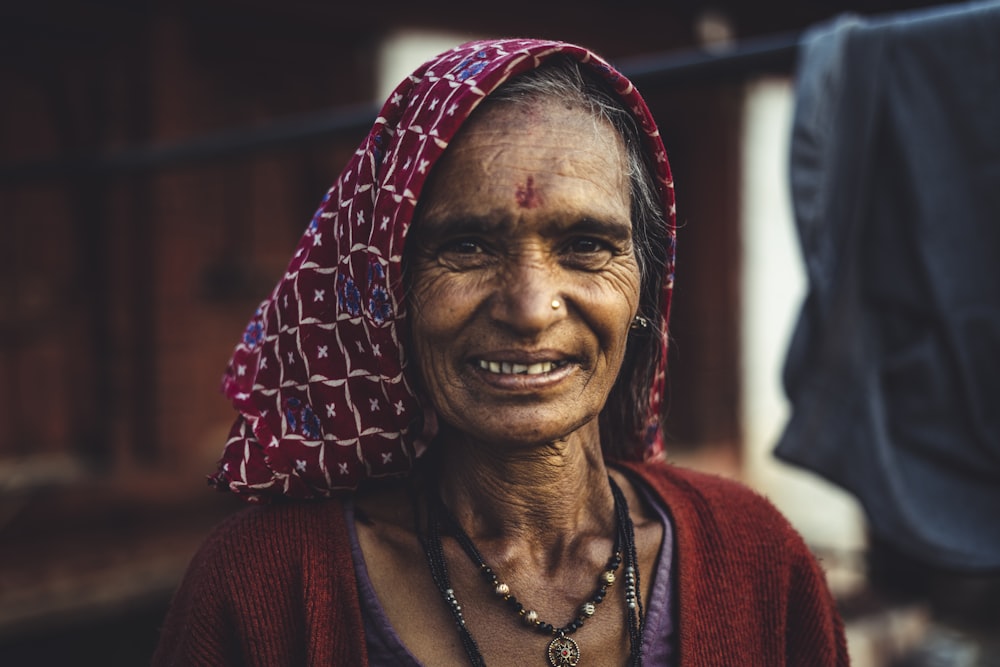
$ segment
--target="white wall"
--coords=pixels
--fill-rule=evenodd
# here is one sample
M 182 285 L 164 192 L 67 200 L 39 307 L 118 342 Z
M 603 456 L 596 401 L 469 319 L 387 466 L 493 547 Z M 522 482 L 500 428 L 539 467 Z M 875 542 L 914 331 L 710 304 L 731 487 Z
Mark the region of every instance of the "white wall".
M 806 280 L 792 215 L 787 172 L 793 99 L 789 79 L 768 77 L 747 84 L 743 139 L 742 227 L 743 253 L 742 297 L 743 419 L 745 442 L 746 480 L 766 494 L 787 516 L 812 546 L 825 550 L 856 552 L 864 547 L 863 513 L 853 497 L 817 476 L 780 462 L 771 454 L 790 412 L 781 382 L 781 372 L 785 354 L 806 288 Z

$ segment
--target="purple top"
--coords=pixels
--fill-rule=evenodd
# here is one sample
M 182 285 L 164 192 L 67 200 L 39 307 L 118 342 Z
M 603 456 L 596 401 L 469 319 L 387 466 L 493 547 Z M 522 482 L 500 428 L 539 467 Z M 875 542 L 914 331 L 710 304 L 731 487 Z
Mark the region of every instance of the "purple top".
M 643 637 L 643 664 L 648 667 L 671 667 L 675 665 L 673 648 L 674 614 L 672 603 L 672 558 L 673 542 L 672 527 L 667 510 L 661 501 L 643 485 L 638 485 L 662 522 L 664 531 L 662 544 L 653 576 L 650 598 L 645 606 L 645 621 Z M 372 585 L 360 546 L 354 521 L 354 503 L 349 499 L 345 505 L 353 561 L 359 592 L 361 609 L 365 630 L 370 667 L 426 667 L 414 657 L 403 643 L 387 617 Z

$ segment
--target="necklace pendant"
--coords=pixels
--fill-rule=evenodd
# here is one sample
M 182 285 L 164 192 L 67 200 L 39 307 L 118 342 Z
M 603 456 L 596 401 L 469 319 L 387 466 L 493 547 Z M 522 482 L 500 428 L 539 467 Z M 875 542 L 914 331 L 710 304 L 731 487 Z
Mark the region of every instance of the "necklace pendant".
M 552 667 L 574 667 L 578 664 L 580 657 L 580 652 L 578 644 L 570 637 L 563 635 L 559 635 L 552 640 L 548 647 L 548 658 L 549 662 Z

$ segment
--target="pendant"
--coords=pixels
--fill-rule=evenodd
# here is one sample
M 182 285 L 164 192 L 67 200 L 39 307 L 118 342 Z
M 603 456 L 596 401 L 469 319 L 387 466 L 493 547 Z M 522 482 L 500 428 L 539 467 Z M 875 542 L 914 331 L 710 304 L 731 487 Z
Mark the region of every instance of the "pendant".
M 548 647 L 548 658 L 549 662 L 552 667 L 573 667 L 578 664 L 580 656 L 580 651 L 577 643 L 572 639 L 564 635 L 559 635 L 551 641 Z

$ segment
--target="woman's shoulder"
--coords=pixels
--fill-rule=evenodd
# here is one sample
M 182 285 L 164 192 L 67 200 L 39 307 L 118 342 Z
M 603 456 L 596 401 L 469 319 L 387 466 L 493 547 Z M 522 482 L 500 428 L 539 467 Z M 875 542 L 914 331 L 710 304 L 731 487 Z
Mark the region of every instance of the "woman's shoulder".
M 801 542 L 801 537 L 767 497 L 737 480 L 660 461 L 626 465 L 661 498 L 676 523 L 685 530 L 716 534 L 733 539 L 747 539 L 758 543 L 769 540 L 783 542 L 789 539 Z
M 776 589 L 793 596 L 800 590 L 812 595 L 825 586 L 822 568 L 799 532 L 764 495 L 736 480 L 660 462 L 629 465 L 663 502 L 671 517 L 678 558 L 691 571 L 697 569 L 706 580 L 726 580 L 736 589 L 766 580 Z M 795 591 L 785 587 L 795 586 Z
M 275 559 L 297 560 L 313 552 L 323 552 L 333 548 L 345 548 L 349 544 L 342 502 L 333 498 L 320 501 L 291 501 L 249 506 L 239 509 L 216 525 L 203 542 L 195 558 L 196 562 L 227 568 L 235 566 L 252 569 L 256 563 L 263 567 Z
M 797 531 L 766 497 L 738 481 L 661 462 L 626 465 L 664 502 L 673 522 L 679 609 L 688 609 L 687 630 L 682 635 L 681 653 L 688 652 L 698 664 L 716 664 L 719 660 L 718 647 L 725 646 L 735 655 L 760 657 L 760 664 L 788 664 L 847 665 L 843 630 L 821 566 Z M 764 618 L 786 623 L 784 634 L 775 630 Z
M 173 600 L 160 643 L 159 664 L 242 664 L 252 655 L 252 664 L 305 664 L 307 650 L 329 651 L 337 631 L 356 634 L 360 621 L 344 504 L 337 500 L 285 502 L 241 508 L 215 526 L 192 559 Z M 321 628 L 316 635 L 303 636 L 303 628 Z M 354 664 L 330 660 L 325 664 Z M 331 628 L 334 613 L 339 626 Z
M 344 498 L 333 497 L 313 500 L 291 500 L 279 498 L 267 503 L 249 503 L 244 507 L 239 509 L 220 523 L 217 529 L 238 531 L 245 528 L 266 526 L 273 523 L 291 523 L 295 525 L 327 521 L 330 514 L 343 513 Z
M 726 504 L 733 503 L 770 504 L 766 498 L 742 482 L 716 473 L 705 472 L 658 459 L 639 463 L 624 463 L 624 467 L 640 477 L 655 489 L 674 495 L 680 494 L 708 502 Z

